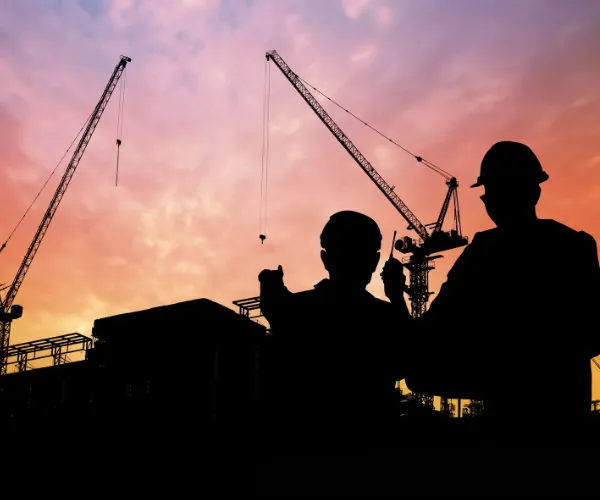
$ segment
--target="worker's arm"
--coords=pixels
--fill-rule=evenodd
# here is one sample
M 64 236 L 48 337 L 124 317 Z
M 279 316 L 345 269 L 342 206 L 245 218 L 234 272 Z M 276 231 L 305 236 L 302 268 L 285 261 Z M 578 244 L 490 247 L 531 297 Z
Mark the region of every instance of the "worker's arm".
M 412 320 L 404 296 L 406 289 L 404 267 L 401 262 L 394 258 L 390 258 L 385 264 L 381 274 L 386 296 L 395 309 L 394 315 L 402 325 L 401 331 L 406 332 L 403 351 L 407 354 L 404 361 L 401 365 L 406 369 L 406 382 L 410 390 L 414 392 L 453 397 L 466 398 L 463 394 L 466 385 L 463 376 L 456 373 L 456 367 L 450 371 L 443 357 L 447 351 L 443 344 L 444 337 L 437 334 L 443 331 L 444 322 L 442 318 L 451 316 L 447 313 L 453 308 L 453 299 L 457 299 L 460 292 L 456 290 L 452 293 L 453 281 L 448 282 L 443 285 L 432 314 L 426 313 L 425 317 Z
M 384 266 L 381 275 L 384 286 L 385 295 L 389 300 L 392 305 L 394 305 L 396 312 L 400 318 L 407 318 L 411 316 L 404 296 L 406 289 L 406 278 L 404 272 L 404 267 L 400 261 L 391 256 Z
M 478 352 L 478 343 L 473 341 L 471 328 L 473 307 L 477 307 L 473 291 L 475 287 L 474 277 L 478 264 L 478 250 L 479 242 L 477 236 L 456 261 L 439 293 L 423 316 L 413 320 L 411 348 L 414 353 L 410 361 L 406 384 L 411 391 L 451 398 L 472 399 L 482 399 L 481 384 L 485 378 L 482 371 L 486 368 L 477 361 L 483 359 L 483 352 L 480 357 L 472 354 Z
M 584 282 L 580 291 L 583 302 L 580 309 L 586 318 L 582 320 L 581 329 L 586 332 L 584 339 L 586 346 L 587 355 L 592 358 L 600 355 L 600 335 L 594 327 L 588 325 L 596 325 L 598 322 L 597 308 L 600 303 L 600 268 L 596 241 L 591 235 L 582 231 L 579 233 L 581 242 L 580 258 L 575 257 L 582 263 L 585 263 L 580 271 L 580 275 Z

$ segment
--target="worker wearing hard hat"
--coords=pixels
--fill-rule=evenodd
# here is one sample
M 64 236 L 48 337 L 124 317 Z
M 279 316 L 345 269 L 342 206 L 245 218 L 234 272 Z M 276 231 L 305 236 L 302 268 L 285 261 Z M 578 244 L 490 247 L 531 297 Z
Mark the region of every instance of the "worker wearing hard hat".
M 527 145 L 506 141 L 492 146 L 482 160 L 479 179 L 471 187 L 483 187 L 485 191 L 481 197 L 488 215 L 498 227 L 477 233 L 453 266 L 431 307 L 417 322 L 414 364 L 406 379 L 407 386 L 413 391 L 454 398 L 484 400 L 484 414 L 495 430 L 505 429 L 514 436 L 557 440 L 560 436 L 573 437 L 570 433 L 590 417 L 591 389 L 591 358 L 600 354 L 600 337 L 596 331 L 600 278 L 597 248 L 594 238 L 585 232 L 572 229 L 554 220 L 537 218 L 536 207 L 542 191 L 540 185 L 549 178 L 533 151 Z M 389 262 L 383 277 L 389 289 L 402 287 L 403 279 L 401 263 Z
M 321 233 L 321 259 L 330 277 L 318 283 L 313 289 L 296 293 L 289 292 L 283 283 L 283 270 L 265 270 L 258 275 L 261 283 L 261 309 L 271 326 L 278 362 L 277 373 L 282 383 L 277 401 L 279 407 L 300 422 L 303 429 L 317 433 L 322 438 L 341 437 L 342 441 L 351 442 L 359 434 L 368 439 L 365 434 L 384 429 L 386 419 L 393 414 L 396 381 L 404 377 L 400 347 L 403 333 L 402 322 L 409 323 L 408 308 L 400 312 L 390 303 L 374 297 L 366 289 L 379 262 L 382 236 L 378 226 L 371 217 L 352 211 L 343 211 L 332 215 Z

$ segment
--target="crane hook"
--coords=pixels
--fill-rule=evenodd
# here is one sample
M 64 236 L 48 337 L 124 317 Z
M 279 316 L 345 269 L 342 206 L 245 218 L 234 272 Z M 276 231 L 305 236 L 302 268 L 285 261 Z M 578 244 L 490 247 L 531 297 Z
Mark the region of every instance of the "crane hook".
M 266 235 L 262 234 L 261 233 L 259 237 L 261 241 L 261 244 L 264 244 L 264 240 L 266 239 Z
M 116 169 L 116 175 L 115 182 L 115 186 L 118 186 L 119 165 L 119 158 L 120 146 L 122 142 L 121 140 L 117 138 L 116 140 L 117 150 Z

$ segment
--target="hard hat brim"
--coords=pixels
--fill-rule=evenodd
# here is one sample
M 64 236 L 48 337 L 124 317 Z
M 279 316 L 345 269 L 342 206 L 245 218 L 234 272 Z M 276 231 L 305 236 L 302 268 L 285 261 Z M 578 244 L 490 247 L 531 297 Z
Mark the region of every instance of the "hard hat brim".
M 542 171 L 536 180 L 537 183 L 540 184 L 548 180 L 549 176 L 546 172 Z M 478 178 L 476 183 L 473 184 L 469 187 L 473 188 L 483 186 L 484 184 L 481 179 L 482 178 Z

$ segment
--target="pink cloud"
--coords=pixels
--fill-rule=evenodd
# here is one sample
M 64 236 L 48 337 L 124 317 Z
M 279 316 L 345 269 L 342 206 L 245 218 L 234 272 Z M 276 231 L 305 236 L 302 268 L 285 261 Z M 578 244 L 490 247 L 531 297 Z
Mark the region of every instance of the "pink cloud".
M 365 10 L 369 4 L 371 0 L 341 0 L 342 5 L 345 13 L 348 18 L 353 19 L 357 19 Z
M 382 26 L 389 26 L 392 20 L 392 11 L 390 7 L 386 5 L 377 8 L 377 17 L 378 23 Z

